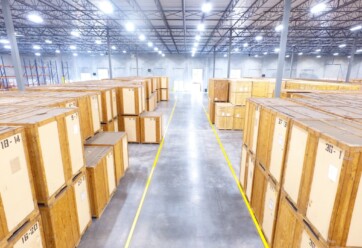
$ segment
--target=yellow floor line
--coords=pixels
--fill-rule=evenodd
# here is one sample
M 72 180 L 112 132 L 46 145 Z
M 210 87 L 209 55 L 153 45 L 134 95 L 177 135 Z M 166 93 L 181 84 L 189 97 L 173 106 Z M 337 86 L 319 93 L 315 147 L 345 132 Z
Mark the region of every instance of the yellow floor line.
M 237 185 L 241 195 L 245 203 L 253 221 L 255 225 L 257 231 L 263 243 L 265 248 L 269 248 L 269 246 L 264 235 L 256 218 L 254 214 L 243 190 L 240 184 L 237 176 L 235 172 L 224 147 L 216 130 L 214 126 L 211 122 L 210 118 L 204 106 L 202 105 L 204 111 L 210 125 L 218 143 L 226 161 L 234 179 Z
M 177 102 L 177 99 L 176 99 L 170 116 L 167 124 L 164 136 L 160 144 L 155 158 L 153 164 L 152 169 L 147 181 L 142 197 L 135 216 L 132 225 L 126 242 L 124 248 L 129 248 L 131 243 L 134 232 L 135 229 L 143 206 L 144 201 L 146 196 L 153 177 L 154 172 L 158 162 L 160 154 L 162 150 L 165 138 L 167 134 L 167 131 L 173 117 Z

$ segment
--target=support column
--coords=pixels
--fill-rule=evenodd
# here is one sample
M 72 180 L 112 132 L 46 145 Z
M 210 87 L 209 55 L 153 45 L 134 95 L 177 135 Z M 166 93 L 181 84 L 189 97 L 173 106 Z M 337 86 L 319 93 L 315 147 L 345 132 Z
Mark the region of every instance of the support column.
M 109 76 L 111 80 L 113 77 L 112 65 L 111 54 L 111 49 L 112 51 L 111 47 L 109 33 L 109 29 L 107 29 L 107 38 L 108 54 L 109 70 Z
M 2 11 L 5 23 L 7 34 L 8 39 L 10 43 L 11 49 L 11 53 L 12 61 L 14 68 L 17 85 L 17 86 L 20 91 L 24 91 L 25 89 L 24 83 L 22 75 L 23 75 L 18 47 L 15 35 L 15 33 L 10 7 L 9 0 L 1 0 L 2 4 Z
M 231 57 L 232 41 L 232 29 L 230 29 L 229 42 L 228 57 L 228 63 L 227 74 L 227 78 L 230 78 L 231 66 Z
M 349 60 L 347 72 L 345 80 L 346 83 L 349 83 L 351 71 L 352 69 L 354 58 L 354 56 L 356 52 L 356 38 L 353 43 L 352 51 L 350 56 L 351 56 Z
M 216 48 L 214 45 L 213 50 L 213 78 L 215 78 L 216 63 Z
M 284 64 L 286 52 L 287 38 L 289 25 L 289 21 L 291 6 L 291 0 L 284 0 L 284 4 L 283 23 L 282 21 L 283 28 L 281 33 L 280 46 L 280 50 L 278 60 L 277 75 L 276 79 L 275 92 L 275 97 L 278 98 L 280 97 L 281 88 L 283 76 L 284 68 Z
M 291 58 L 290 73 L 289 78 L 292 78 L 292 74 L 294 62 L 294 47 L 293 45 L 292 50 Z

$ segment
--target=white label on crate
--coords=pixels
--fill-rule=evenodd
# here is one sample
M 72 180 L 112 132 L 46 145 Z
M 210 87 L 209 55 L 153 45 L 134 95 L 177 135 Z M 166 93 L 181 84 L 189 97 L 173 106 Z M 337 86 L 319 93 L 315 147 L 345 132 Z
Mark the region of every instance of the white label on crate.
M 336 182 L 337 182 L 338 172 L 338 168 L 335 166 L 331 164 L 330 163 L 328 173 L 328 177 L 331 181 Z
M 238 114 L 235 116 L 239 118 L 241 116 Z
M 84 190 L 81 194 L 81 199 L 82 201 L 86 200 L 86 193 Z
M 273 210 L 274 208 L 274 202 L 272 198 L 271 200 L 270 198 L 269 203 L 268 205 L 269 209 Z
M 80 133 L 79 132 L 80 130 L 78 125 L 74 125 L 73 128 L 74 135 L 75 133 L 76 135 Z
M 10 161 L 11 170 L 12 174 L 14 174 L 19 171 L 21 170 L 20 158 L 18 157 L 15 158 Z
M 225 114 L 228 116 L 230 116 L 230 113 Z
M 281 146 L 283 146 L 284 142 L 284 138 L 282 134 L 280 132 L 278 135 L 278 144 Z
M 225 114 L 226 113 L 222 112 L 222 116 L 225 116 Z

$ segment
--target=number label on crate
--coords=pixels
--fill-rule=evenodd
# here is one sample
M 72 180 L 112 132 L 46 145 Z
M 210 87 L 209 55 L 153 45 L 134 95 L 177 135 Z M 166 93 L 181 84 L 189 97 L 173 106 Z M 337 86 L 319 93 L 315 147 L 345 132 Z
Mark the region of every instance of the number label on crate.
M 29 231 L 22 236 L 22 243 L 26 243 L 33 234 L 36 233 L 39 228 L 39 226 L 38 222 L 34 224 L 29 230 Z
M 331 144 L 327 143 L 324 145 L 326 146 L 325 149 L 328 153 L 332 153 L 330 154 L 337 153 L 338 151 L 339 155 L 339 159 L 343 158 L 342 157 L 342 153 L 343 154 L 342 150 L 341 150 L 337 148 L 333 148 L 335 147 Z
M 287 126 L 287 121 L 284 120 L 280 118 L 278 118 L 278 124 L 281 125 L 286 128 Z
M 82 176 L 78 181 L 78 183 L 77 181 L 78 186 L 82 185 L 82 184 L 85 180 L 85 176 Z
M 15 135 L 6 139 L 0 140 L 0 147 L 2 150 L 6 149 L 12 145 L 14 144 L 14 145 L 21 142 L 21 139 L 20 134 L 16 134 L 18 135 Z
M 315 248 L 316 246 L 314 242 L 310 239 L 309 240 L 309 245 L 311 248 Z

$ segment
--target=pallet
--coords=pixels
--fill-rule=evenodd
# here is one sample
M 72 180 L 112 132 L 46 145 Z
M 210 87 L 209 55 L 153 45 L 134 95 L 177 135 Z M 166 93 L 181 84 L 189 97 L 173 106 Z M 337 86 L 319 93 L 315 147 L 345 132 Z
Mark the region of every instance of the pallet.
M 114 165 L 110 163 L 108 157 L 113 152 L 111 147 L 100 147 L 92 146 L 85 149 L 87 165 L 87 174 L 88 188 L 90 203 L 91 215 L 96 218 L 100 218 L 112 195 L 116 189 L 116 181 L 114 171 Z
M 123 132 L 103 132 L 98 134 L 87 142 L 85 145 L 86 147 L 91 146 L 101 146 L 112 147 L 113 149 L 115 169 L 116 181 L 117 187 L 120 181 L 128 167 L 129 163 L 128 156 L 128 149 L 127 134 Z
M 39 209 L 41 214 L 43 229 L 44 227 L 44 232 L 46 247 L 67 248 L 75 247 L 76 244 L 80 238 L 77 220 L 76 211 L 76 206 L 74 196 L 72 193 L 72 187 L 65 187 L 63 191 L 59 193 L 56 199 L 49 205 L 39 205 Z
M 45 247 L 45 243 L 41 218 L 38 211 L 33 215 L 9 237 L 1 241 L 0 242 L 0 248 L 21 247 L 27 248 L 40 247 Z
M 154 112 L 147 112 L 140 115 L 140 119 L 141 139 L 141 143 L 150 143 L 157 144 L 161 143 L 162 137 L 163 137 L 162 118 L 162 113 Z

